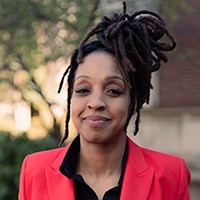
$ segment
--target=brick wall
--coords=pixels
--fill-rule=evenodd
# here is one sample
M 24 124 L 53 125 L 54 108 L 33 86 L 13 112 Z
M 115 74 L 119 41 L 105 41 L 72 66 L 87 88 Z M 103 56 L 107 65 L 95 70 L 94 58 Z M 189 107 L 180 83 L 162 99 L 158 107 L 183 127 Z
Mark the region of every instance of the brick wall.
M 200 0 L 187 0 L 189 5 L 185 11 L 180 14 L 180 18 L 174 23 L 169 22 L 168 27 L 175 37 L 177 44 L 176 52 L 168 54 L 169 62 L 163 65 L 160 71 L 160 107 L 181 107 L 196 106 L 200 106 Z

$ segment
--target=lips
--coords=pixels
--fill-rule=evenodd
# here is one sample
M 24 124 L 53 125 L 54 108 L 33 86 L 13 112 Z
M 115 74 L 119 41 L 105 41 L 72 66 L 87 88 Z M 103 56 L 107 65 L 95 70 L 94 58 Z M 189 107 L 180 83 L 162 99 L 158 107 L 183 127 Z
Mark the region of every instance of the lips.
M 101 116 L 88 116 L 83 118 L 83 122 L 84 122 L 90 126 L 93 127 L 101 127 L 106 125 L 110 123 L 111 119 Z

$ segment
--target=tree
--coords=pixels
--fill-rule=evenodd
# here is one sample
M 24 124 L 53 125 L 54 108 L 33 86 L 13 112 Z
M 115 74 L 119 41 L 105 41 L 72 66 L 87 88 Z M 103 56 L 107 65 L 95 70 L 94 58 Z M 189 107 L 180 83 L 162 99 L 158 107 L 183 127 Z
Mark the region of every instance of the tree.
M 14 101 L 15 95 L 9 95 L 10 93 L 17 94 L 17 101 L 22 100 L 28 103 L 31 107 L 32 115 L 39 116 L 41 115 L 42 110 L 46 109 L 51 117 L 52 125 L 48 130 L 56 140 L 60 140 L 60 125 L 53 113 L 51 107 L 56 103 L 49 99 L 48 99 L 43 87 L 42 81 L 38 79 L 38 75 L 36 72 L 43 66 L 50 61 L 54 61 L 61 57 L 66 60 L 74 47 L 78 43 L 89 27 L 93 25 L 94 18 L 96 17 L 99 4 L 99 0 L 76 0 L 72 1 L 68 0 L 30 0 L 26 1 L 16 0 L 0 0 L 0 83 L 1 81 L 0 88 L 1 93 L 0 98 L 1 101 Z
M 42 139 L 33 140 L 29 140 L 26 134 L 17 137 L 13 137 L 10 133 L 0 132 L 0 170 L 0 199 L 3 200 L 3 199 L 10 200 L 17 199 L 18 192 L 19 186 L 19 178 L 22 162 L 26 155 L 34 152 L 39 151 L 55 148 L 57 145 L 55 141 L 50 137 L 46 137 Z

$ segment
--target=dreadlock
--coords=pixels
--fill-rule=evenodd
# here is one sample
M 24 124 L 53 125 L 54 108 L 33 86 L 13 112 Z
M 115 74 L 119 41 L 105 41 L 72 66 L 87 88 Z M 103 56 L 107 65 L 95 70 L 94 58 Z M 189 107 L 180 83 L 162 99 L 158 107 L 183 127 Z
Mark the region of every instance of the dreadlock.
M 150 89 L 152 89 L 151 80 L 151 74 L 159 69 L 162 61 L 167 63 L 167 58 L 163 52 L 167 51 L 171 51 L 175 48 L 176 44 L 172 36 L 168 31 L 162 18 L 157 14 L 153 12 L 145 10 L 137 12 L 131 15 L 126 14 L 126 3 L 123 1 L 123 14 L 117 14 L 115 12 L 111 18 L 104 16 L 100 23 L 97 24 L 82 40 L 72 56 L 70 64 L 63 75 L 59 88 L 59 92 L 60 92 L 66 75 L 68 74 L 68 88 L 67 113 L 65 125 L 66 127 L 65 134 L 60 144 L 61 146 L 68 137 L 68 129 L 70 117 L 70 108 L 73 86 L 75 72 L 78 66 L 83 60 L 85 56 L 94 51 L 102 50 L 110 53 L 114 55 L 120 64 L 120 68 L 129 88 L 131 99 L 130 111 L 126 126 L 126 128 L 134 112 L 136 115 L 134 135 L 136 135 L 139 130 L 140 114 L 140 110 L 144 103 L 149 104 L 150 96 Z M 94 36 L 96 36 L 96 40 L 92 42 L 88 41 Z M 161 42 L 162 37 L 168 42 Z

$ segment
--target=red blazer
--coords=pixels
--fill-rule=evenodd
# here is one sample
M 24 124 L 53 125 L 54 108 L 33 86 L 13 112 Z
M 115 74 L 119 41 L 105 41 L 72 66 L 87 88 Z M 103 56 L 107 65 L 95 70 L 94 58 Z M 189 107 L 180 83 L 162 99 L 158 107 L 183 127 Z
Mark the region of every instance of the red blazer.
M 190 174 L 183 159 L 173 156 L 142 148 L 137 145 L 128 138 L 128 156 L 121 193 L 120 200 L 190 200 L 188 186 L 190 182 Z M 20 180 L 19 200 L 75 200 L 74 191 L 74 187 L 73 180 L 68 178 L 59 172 L 59 168 L 69 146 L 66 147 L 32 154 L 26 157 L 23 163 Z

